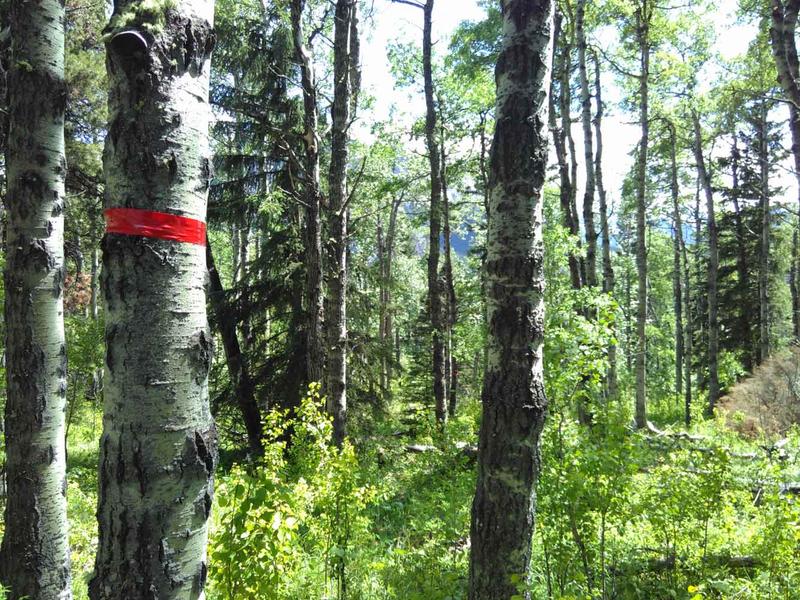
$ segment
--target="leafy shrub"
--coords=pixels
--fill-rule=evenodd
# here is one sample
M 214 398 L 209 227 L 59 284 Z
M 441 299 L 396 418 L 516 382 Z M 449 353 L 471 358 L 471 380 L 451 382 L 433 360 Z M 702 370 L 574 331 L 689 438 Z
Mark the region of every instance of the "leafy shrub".
M 323 412 L 318 386 L 312 386 L 308 396 L 294 413 L 275 411 L 267 415 L 265 454 L 253 464 L 235 466 L 217 481 L 217 508 L 211 532 L 210 549 L 210 598 L 256 598 L 267 600 L 293 597 L 301 591 L 318 598 L 342 597 L 347 584 L 348 557 L 365 528 L 362 514 L 371 497 L 370 490 L 360 483 L 358 464 L 352 447 L 347 442 L 340 450 L 330 444 L 332 427 L 329 419 Z

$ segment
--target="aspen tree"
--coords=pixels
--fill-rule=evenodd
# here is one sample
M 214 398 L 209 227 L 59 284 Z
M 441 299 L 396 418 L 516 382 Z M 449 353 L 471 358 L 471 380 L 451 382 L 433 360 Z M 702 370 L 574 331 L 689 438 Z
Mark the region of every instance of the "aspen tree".
M 71 599 L 67 529 L 65 425 L 67 364 L 63 317 L 65 161 L 64 122 L 66 91 L 64 79 L 64 4 L 56 0 L 11 2 L 10 19 L 12 36 L 11 65 L 8 76 L 7 205 L 8 212 L 5 315 L 7 334 L 7 400 L 5 410 L 8 499 L 4 516 L 5 531 L 0 552 L 0 581 L 10 589 L 9 599 Z
M 482 393 L 483 415 L 479 441 L 477 487 L 472 509 L 469 600 L 506 600 L 521 593 L 529 599 L 529 592 L 520 592 L 517 584 L 527 586 L 535 510 L 535 488 L 540 470 L 539 439 L 544 424 L 546 408 L 543 371 L 544 288 L 542 220 L 542 192 L 545 179 L 547 156 L 548 97 L 554 8 L 552 0 L 502 0 L 503 40 L 496 70 L 497 93 L 496 128 L 491 152 L 490 201 L 491 218 L 487 234 L 487 285 L 489 309 L 489 360 Z
M 103 431 L 100 450 L 99 489 L 99 544 L 89 594 L 93 600 L 129 598 L 190 599 L 205 598 L 207 522 L 212 504 L 213 473 L 216 461 L 216 434 L 209 407 L 207 382 L 212 350 L 206 312 L 205 217 L 211 171 L 208 144 L 210 55 L 214 44 L 212 0 L 165 0 L 157 3 L 116 0 L 107 40 L 107 66 L 110 85 L 109 124 L 104 157 L 106 234 L 103 243 L 102 287 L 106 313 L 106 362 Z

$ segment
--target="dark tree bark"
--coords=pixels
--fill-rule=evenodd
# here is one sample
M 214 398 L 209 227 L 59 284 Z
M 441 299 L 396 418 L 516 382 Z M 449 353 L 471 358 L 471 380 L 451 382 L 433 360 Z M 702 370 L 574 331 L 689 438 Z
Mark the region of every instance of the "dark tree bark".
M 207 270 L 204 244 L 107 232 L 103 244 L 102 284 L 106 318 L 106 371 L 104 393 L 104 425 L 100 448 L 98 521 L 99 540 L 94 573 L 88 589 L 91 600 L 130 598 L 204 598 L 207 522 L 211 507 L 217 440 L 208 400 L 208 374 L 213 349 L 206 314 L 205 278 Z M 211 171 L 208 139 L 210 54 L 214 44 L 212 0 L 181 0 L 161 6 L 158 12 L 137 10 L 137 3 L 116 0 L 112 18 L 127 15 L 125 29 L 112 28 L 107 46 L 110 120 L 104 155 L 106 215 L 112 225 L 110 210 L 128 209 L 143 217 L 147 210 L 191 221 L 198 232 L 203 229 Z
M 456 377 L 455 373 L 456 369 L 454 356 L 455 350 L 455 342 L 453 331 L 457 318 L 457 301 L 453 277 L 451 237 L 450 202 L 447 184 L 447 167 L 446 154 L 444 149 L 445 133 L 442 120 L 441 135 L 441 160 L 443 235 L 443 267 L 442 272 L 443 294 L 443 319 L 446 333 L 445 360 L 445 388 L 448 401 L 448 417 L 455 417 L 457 401 L 457 393 L 454 382 Z
M 350 53 L 355 46 L 351 43 L 351 35 L 358 36 L 358 30 L 352 24 L 356 20 L 357 0 L 337 0 L 335 12 L 334 69 L 334 97 L 332 109 L 331 156 L 329 175 L 329 195 L 328 220 L 331 238 L 328 250 L 328 270 L 329 308 L 326 325 L 327 329 L 328 351 L 326 362 L 327 376 L 328 411 L 333 417 L 333 440 L 338 446 L 343 443 L 346 433 L 347 409 L 347 296 L 347 207 L 348 195 L 347 174 L 349 130 L 358 90 L 352 88 L 353 78 L 352 66 L 358 64 L 358 57 Z
M 638 280 L 636 333 L 637 337 L 635 369 L 636 390 L 635 420 L 637 428 L 644 428 L 647 424 L 646 379 L 647 353 L 646 332 L 648 299 L 647 294 L 648 273 L 646 239 L 646 203 L 647 163 L 649 140 L 649 79 L 651 46 L 649 31 L 653 8 L 648 0 L 642 0 L 636 10 L 637 32 L 640 54 L 639 92 L 641 137 L 638 150 L 636 173 L 637 188 L 636 199 L 636 260 Z
M 378 248 L 380 272 L 379 309 L 379 338 L 382 346 L 381 369 L 381 383 L 382 393 L 388 398 L 390 394 L 391 383 L 393 374 L 392 363 L 393 358 L 394 332 L 392 298 L 394 250 L 399 209 L 403 200 L 403 194 L 392 199 L 388 226 L 385 234 L 380 220 L 378 224 Z
M 11 64 L 8 78 L 7 199 L 8 218 L 5 287 L 6 367 L 7 393 L 5 412 L 6 463 L 8 485 L 4 519 L 5 530 L 0 551 L 0 581 L 10 589 L 8 597 L 15 600 L 23 598 L 65 600 L 71 598 L 66 503 L 66 468 L 65 425 L 67 365 L 63 316 L 65 163 L 64 120 L 66 89 L 64 78 L 64 4 L 55 0 L 11 2 L 10 19 L 12 35 Z
M 793 234 L 792 241 L 792 261 L 790 271 L 790 285 L 792 312 L 793 332 L 794 339 L 800 339 L 800 236 L 798 236 L 798 229 L 800 229 L 800 219 L 798 219 L 798 223 Z
M 759 264 L 759 361 L 763 363 L 770 356 L 770 308 L 769 283 L 771 224 L 771 214 L 769 184 L 769 154 L 768 131 L 768 109 L 766 101 L 762 99 L 759 108 L 758 131 L 758 144 L 760 196 L 760 200 L 762 215 L 762 225 Z
M 554 29 L 555 51 L 553 55 L 553 82 L 559 79 L 559 90 L 558 103 L 551 84 L 549 115 L 549 123 L 553 137 L 559 173 L 559 196 L 563 222 L 564 226 L 576 240 L 580 237 L 579 225 L 573 202 L 576 187 L 569 161 L 567 137 L 570 125 L 569 108 L 569 57 L 571 48 L 566 33 L 562 30 L 563 16 L 558 10 L 555 16 Z M 568 259 L 572 289 L 581 289 L 584 281 L 579 257 L 571 252 Z M 560 124 L 558 119 L 561 115 Z
M 687 248 L 686 241 L 681 235 L 681 249 L 683 261 L 683 282 L 684 304 L 686 316 L 684 331 L 685 335 L 684 352 L 684 418 L 687 428 L 691 423 L 692 389 L 692 370 L 694 335 L 694 331 L 693 322 L 691 314 L 691 268 Z
M 432 328 L 433 366 L 433 376 L 436 419 L 441 424 L 445 423 L 448 417 L 445 376 L 445 329 L 443 321 L 442 300 L 439 284 L 439 265 L 441 238 L 441 218 L 442 188 L 440 154 L 436 137 L 436 113 L 432 67 L 432 14 L 435 0 L 426 0 L 424 7 L 423 46 L 423 68 L 426 109 L 425 134 L 430 166 L 430 183 L 431 187 L 428 274 L 429 311 Z
M 772 51 L 778 73 L 778 79 L 788 103 L 790 114 L 789 125 L 792 137 L 792 151 L 795 167 L 795 173 L 798 183 L 798 191 L 800 195 L 800 62 L 798 58 L 796 43 L 796 31 L 800 9 L 800 0 L 771 0 L 771 19 L 770 38 Z
M 237 320 L 226 300 L 220 276 L 216 268 L 210 241 L 207 240 L 206 255 L 209 278 L 209 288 L 208 297 L 222 341 L 227 366 L 237 404 L 240 410 L 247 433 L 249 447 L 253 454 L 258 455 L 263 453 L 261 414 L 255 395 L 255 387 L 249 371 L 248 363 L 241 351 L 241 347 L 236 329 Z
M 506 600 L 519 592 L 511 577 L 517 575 L 523 585 L 527 584 L 535 508 L 535 490 L 540 464 L 538 444 L 546 414 L 542 358 L 544 318 L 543 291 L 542 189 L 545 178 L 547 155 L 547 98 L 554 4 L 551 0 L 503 0 L 503 43 L 496 70 L 498 89 L 496 114 L 497 124 L 491 155 L 491 219 L 488 234 L 487 274 L 490 311 L 489 364 L 483 387 L 483 416 L 479 446 L 477 488 L 472 510 L 469 600 Z M 530 592 L 521 592 L 526 599 Z
M 734 208 L 735 231 L 737 246 L 737 261 L 736 265 L 738 276 L 738 282 L 743 298 L 750 294 L 750 279 L 747 256 L 747 249 L 745 233 L 745 226 L 739 200 L 739 153 L 737 140 L 734 136 L 734 145 L 732 150 L 731 165 L 732 176 L 731 197 Z M 742 359 L 743 365 L 747 371 L 751 371 L 753 367 L 753 356 L 750 320 L 747 308 L 740 306 L 740 326 L 745 333 L 746 345 Z
M 595 76 L 594 80 L 597 109 L 594 122 L 596 143 L 595 162 L 595 172 L 600 214 L 603 274 L 603 292 L 613 296 L 615 291 L 615 279 L 611 256 L 611 234 L 609 220 L 609 211 L 603 177 L 603 170 L 602 166 L 603 156 L 602 120 L 604 113 L 602 97 L 601 74 L 599 59 L 594 55 Z M 617 373 L 617 342 L 611 342 L 608 349 L 608 358 L 609 366 L 606 382 L 606 390 L 609 398 L 615 398 L 618 392 Z
M 442 240 L 442 190 L 441 155 L 437 138 L 437 120 L 432 63 L 432 16 L 435 0 L 392 0 L 393 2 L 410 5 L 423 10 L 423 74 L 426 109 L 425 134 L 430 170 L 430 184 L 429 251 L 427 268 L 428 302 L 429 317 L 432 329 L 432 369 L 436 419 L 441 426 L 447 422 L 446 366 L 446 334 L 444 322 L 443 301 L 439 279 L 439 265 Z
M 305 146 L 303 184 L 303 201 L 305 209 L 305 261 L 306 275 L 304 301 L 305 307 L 306 368 L 308 382 L 324 382 L 324 357 L 325 353 L 324 332 L 324 308 L 321 218 L 320 155 L 320 138 L 318 130 L 318 107 L 315 70 L 311 50 L 307 45 L 303 24 L 303 13 L 306 0 L 291 0 L 291 16 L 295 55 L 300 68 L 304 115 L 304 129 L 303 139 Z
M 679 185 L 677 154 L 677 143 L 675 127 L 673 123 L 668 120 L 667 125 L 670 137 L 670 187 L 672 200 L 674 233 L 673 240 L 673 283 L 675 326 L 675 394 L 679 402 L 683 395 L 684 387 L 684 374 L 683 370 L 685 337 L 683 313 L 684 305 L 683 301 L 681 255 L 683 246 L 683 227 L 680 208 Z
M 583 211 L 585 235 L 587 248 L 586 257 L 586 282 L 588 286 L 594 287 L 598 286 L 597 265 L 597 236 L 594 217 L 594 208 L 596 185 L 596 179 L 591 107 L 591 98 L 587 68 L 587 47 L 585 31 L 585 12 L 587 0 L 577 0 L 576 7 L 576 32 L 578 55 L 578 66 L 580 85 L 581 118 L 583 131 L 585 178 L 585 188 L 583 200 Z
M 708 337 L 708 369 L 709 373 L 708 386 L 709 397 L 707 406 L 705 411 L 708 416 L 713 416 L 713 412 L 720 395 L 718 368 L 719 336 L 718 303 L 718 271 L 719 265 L 718 238 L 713 193 L 710 174 L 707 169 L 702 144 L 702 133 L 698 114 L 693 110 L 692 119 L 694 136 L 693 147 L 700 183 L 705 196 L 707 216 L 708 252 L 707 279 Z

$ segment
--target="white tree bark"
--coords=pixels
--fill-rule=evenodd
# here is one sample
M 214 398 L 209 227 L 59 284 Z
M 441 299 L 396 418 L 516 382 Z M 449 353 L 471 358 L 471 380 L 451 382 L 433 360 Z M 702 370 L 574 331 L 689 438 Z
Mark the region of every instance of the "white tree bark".
M 108 232 L 103 241 L 102 286 L 106 312 L 106 358 L 104 428 L 101 440 L 99 507 L 99 546 L 89 594 L 93 600 L 140 598 L 187 600 L 204 598 L 207 522 L 212 502 L 212 485 L 216 454 L 216 435 L 208 403 L 207 377 L 212 350 L 206 315 L 206 262 L 204 245 Z M 107 62 L 110 84 L 109 110 L 110 118 L 104 161 L 106 177 L 106 210 L 122 207 L 168 213 L 204 222 L 210 174 L 208 138 L 210 54 L 213 44 L 213 0 L 181 0 L 158 3 L 158 10 L 140 11 L 141 3 L 116 0 Z M 114 28 L 115 23 L 125 23 L 126 29 Z
M 12 53 L 9 77 L 9 132 L 7 152 L 8 212 L 5 319 L 7 331 L 7 402 L 5 411 L 8 495 L 5 513 L 5 533 L 0 551 L 0 580 L 10 588 L 9 599 L 71 599 L 66 507 L 65 409 L 66 405 L 66 352 L 63 321 L 65 155 L 64 150 L 64 113 L 67 95 L 64 80 L 64 5 L 56 0 L 37 0 L 11 3 Z

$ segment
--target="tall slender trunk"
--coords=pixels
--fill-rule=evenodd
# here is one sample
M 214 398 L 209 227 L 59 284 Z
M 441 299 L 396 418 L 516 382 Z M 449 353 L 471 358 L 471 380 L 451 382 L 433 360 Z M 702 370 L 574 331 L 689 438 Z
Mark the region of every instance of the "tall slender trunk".
M 708 388 L 709 393 L 708 404 L 705 411 L 708 416 L 713 416 L 713 412 L 720 395 L 718 368 L 719 334 L 718 309 L 718 269 L 719 265 L 718 244 L 718 238 L 712 185 L 710 175 L 706 167 L 702 144 L 702 133 L 698 114 L 692 110 L 692 120 L 694 135 L 693 148 L 700 182 L 705 196 L 707 216 L 708 246 L 709 250 L 707 271 L 708 341 L 708 369 L 709 373 Z
M 635 352 L 634 347 L 635 345 L 633 339 L 634 335 L 633 328 L 633 289 L 631 266 L 626 264 L 625 269 L 625 295 L 626 331 L 625 335 L 626 345 L 625 351 L 626 359 L 626 368 L 629 373 L 633 371 L 633 367 Z
M 580 85 L 580 97 L 583 133 L 585 174 L 586 176 L 583 209 L 585 236 L 587 246 L 586 259 L 586 281 L 589 286 L 594 287 L 598 286 L 597 265 L 597 235 L 594 218 L 594 202 L 596 187 L 596 179 L 594 157 L 591 105 L 591 99 L 587 69 L 587 46 L 585 32 L 585 10 L 587 0 L 578 0 L 576 4 L 576 30 L 578 54 L 578 65 Z
M 531 592 L 518 592 L 515 575 L 523 586 L 528 583 L 535 508 L 535 488 L 540 470 L 539 441 L 546 413 L 542 356 L 544 317 L 543 285 L 542 190 L 545 179 L 547 156 L 547 99 L 554 2 L 550 0 L 503 0 L 503 43 L 497 66 L 497 123 L 491 156 L 491 220 L 487 238 L 490 321 L 490 359 L 482 393 L 483 411 L 478 458 L 477 487 L 472 509 L 469 600 L 502 600 L 518 594 L 529 600 Z
M 225 299 L 225 291 L 216 267 L 210 241 L 207 240 L 206 255 L 209 283 L 208 299 L 213 311 L 216 324 L 222 339 L 226 362 L 235 397 L 241 413 L 247 434 L 250 450 L 256 455 L 263 453 L 261 415 L 255 396 L 255 387 L 250 375 L 247 362 L 241 351 L 241 347 L 236 329 L 237 320 Z
M 304 115 L 304 129 L 303 140 L 305 145 L 303 201 L 305 210 L 305 240 L 304 255 L 306 274 L 304 298 L 305 310 L 305 340 L 307 381 L 324 383 L 324 307 L 321 217 L 320 156 L 318 124 L 318 108 L 315 70 L 311 48 L 307 46 L 303 23 L 304 0 L 291 0 L 290 6 L 295 55 L 300 68 Z
M 602 164 L 603 156 L 602 120 L 604 113 L 602 97 L 601 70 L 598 58 L 594 55 L 595 76 L 594 80 L 597 109 L 594 121 L 596 145 L 595 160 L 595 172 L 599 204 L 601 231 L 603 278 L 603 292 L 613 297 L 615 289 L 615 281 L 611 255 L 611 234 L 609 220 L 609 213 L 606 190 L 604 185 Z M 606 382 L 606 389 L 608 397 L 613 398 L 617 397 L 617 343 L 613 339 L 608 346 L 608 361 L 609 365 Z
M 702 356 L 707 356 L 708 342 L 708 321 L 706 317 L 708 310 L 708 299 L 707 288 L 703 288 L 702 283 L 706 277 L 703 252 L 701 242 L 703 238 L 703 231 L 701 215 L 702 200 L 701 195 L 701 184 L 699 174 L 696 180 L 695 201 L 693 213 L 695 226 L 694 235 L 695 244 L 694 256 L 695 278 L 698 283 L 696 287 L 698 294 L 695 304 L 696 322 L 699 326 L 699 346 L 705 347 L 706 353 Z M 698 388 L 705 389 L 707 385 L 704 369 L 700 369 L 698 375 Z
M 559 189 L 560 204 L 564 226 L 576 240 L 579 236 L 579 227 L 573 205 L 575 182 L 571 175 L 567 144 L 567 129 L 570 125 L 569 112 L 569 81 L 568 70 L 570 46 L 562 27 L 563 15 L 557 10 L 554 22 L 554 37 L 556 48 L 553 57 L 553 82 L 558 78 L 560 87 L 557 106 L 556 97 L 551 84 L 549 115 L 549 123 L 553 137 L 559 171 L 560 184 Z M 580 260 L 574 253 L 570 253 L 568 260 L 572 289 L 581 289 L 583 281 Z M 561 114 L 560 125 L 557 118 Z
M 10 18 L 12 37 L 9 83 L 7 158 L 7 249 L 5 273 L 6 378 L 5 435 L 6 444 L 7 496 L 4 519 L 5 531 L 0 549 L 0 581 L 9 588 L 9 599 L 27 598 L 64 600 L 71 598 L 66 506 L 66 459 L 65 436 L 66 387 L 66 353 L 63 317 L 65 163 L 64 120 L 66 93 L 64 78 L 64 4 L 56 0 L 11 3 Z
M 684 418 L 687 428 L 691 423 L 692 389 L 692 377 L 693 343 L 694 330 L 691 312 L 691 279 L 690 275 L 691 269 L 687 248 L 686 241 L 681 234 L 681 249 L 683 261 L 683 282 L 684 304 L 686 316 L 684 331 L 685 335 L 684 354 Z
M 677 144 L 674 123 L 668 122 L 667 126 L 670 134 L 670 185 L 673 208 L 674 235 L 673 240 L 673 282 L 675 325 L 675 393 L 679 403 L 683 395 L 683 370 L 685 337 L 684 333 L 682 280 L 681 255 L 683 244 L 683 228 L 680 209 L 680 194 L 677 157 Z
M 97 320 L 99 313 L 99 256 L 99 249 L 97 246 L 97 240 L 93 241 L 93 246 L 91 256 L 90 305 L 90 316 L 93 320 Z
M 433 386 L 435 401 L 436 421 L 443 425 L 448 417 L 445 376 L 445 329 L 443 321 L 442 300 L 439 283 L 439 264 L 441 240 L 442 200 L 442 186 L 440 156 L 436 135 L 436 112 L 432 68 L 432 14 L 435 0 L 426 0 L 424 7 L 423 46 L 423 68 L 426 109 L 425 134 L 430 168 L 430 183 L 431 187 L 428 271 L 428 294 L 430 318 L 432 329 Z
M 800 237 L 797 230 L 800 229 L 800 218 L 798 218 L 798 223 L 792 237 L 792 259 L 790 271 L 790 285 L 792 312 L 793 334 L 795 339 L 800 339 Z
M 572 117 L 571 113 L 572 101 L 572 94 L 571 85 L 573 68 L 571 55 L 574 44 L 574 30 L 564 50 L 565 54 L 565 61 L 561 76 L 560 114 L 562 135 L 564 136 L 568 155 L 568 165 L 570 177 L 572 184 L 569 188 L 569 210 L 578 247 L 583 247 L 580 235 L 580 219 L 577 207 L 577 184 L 578 166 L 577 151 L 572 130 Z M 586 257 L 580 256 L 577 261 L 579 265 L 581 286 L 588 284 Z
M 341 446 L 346 434 L 347 402 L 347 324 L 346 319 L 347 297 L 347 205 L 348 195 L 347 174 L 349 131 L 353 107 L 352 97 L 358 92 L 352 88 L 351 63 L 359 58 L 351 55 L 350 35 L 359 35 L 352 25 L 357 7 L 357 0 L 337 0 L 335 14 L 334 69 L 334 97 L 332 109 L 331 156 L 329 175 L 329 223 L 331 239 L 328 250 L 328 270 L 329 310 L 326 323 L 328 344 L 327 375 L 328 412 L 333 416 L 334 442 Z
M 212 340 L 208 327 L 205 296 L 206 260 L 203 233 L 211 171 L 208 139 L 210 54 L 214 43 L 213 22 L 214 8 L 212 0 L 179 0 L 163 7 L 157 16 L 150 11 L 135 12 L 131 2 L 116 0 L 112 24 L 123 15 L 133 16 L 124 29 L 112 29 L 107 47 L 110 119 L 104 157 L 107 232 L 104 241 L 102 285 L 106 320 L 106 371 L 104 393 L 104 426 L 100 447 L 98 522 L 99 538 L 94 574 L 88 589 L 91 600 L 127 598 L 204 598 L 207 523 L 212 503 L 213 476 L 217 454 L 217 437 L 208 402 L 208 373 L 212 356 Z M 142 238 L 124 224 L 158 224 L 166 219 L 171 228 Z M 186 233 L 176 242 L 169 231 Z
M 392 199 L 388 226 L 385 235 L 380 221 L 378 228 L 378 241 L 380 280 L 379 305 L 379 337 L 382 349 L 381 366 L 381 382 L 382 392 L 389 398 L 392 376 L 392 370 L 394 335 L 392 293 L 394 246 L 396 234 L 398 212 L 402 202 L 403 194 Z
M 800 9 L 800 0 L 771 0 L 771 18 L 770 39 L 772 51 L 778 74 L 778 79 L 788 103 L 789 111 L 789 126 L 792 138 L 792 153 L 794 161 L 795 176 L 798 183 L 798 197 L 800 197 L 800 62 L 798 58 L 796 43 L 796 31 Z M 797 320 L 796 327 L 800 333 L 800 320 Z
M 778 78 L 789 106 L 789 123 L 792 139 L 792 151 L 795 175 L 798 183 L 798 197 L 800 198 L 800 67 L 796 44 L 796 31 L 800 9 L 800 0 L 771 0 L 771 19 L 770 38 L 772 51 L 778 73 Z M 795 231 L 793 245 L 794 252 L 792 297 L 793 305 L 793 321 L 795 337 L 800 337 L 800 295 L 798 278 L 800 266 L 796 257 L 800 254 L 798 250 L 797 231 Z M 796 227 L 800 230 L 800 218 Z
M 641 140 L 639 144 L 636 176 L 637 182 L 636 228 L 637 232 L 636 259 L 638 282 L 637 309 L 636 392 L 635 419 L 637 428 L 644 428 L 647 423 L 646 382 L 647 347 L 646 340 L 647 310 L 647 276 L 646 219 L 646 200 L 647 162 L 649 139 L 649 79 L 650 47 L 649 30 L 651 9 L 647 0 L 643 0 L 637 11 L 637 34 L 640 46 L 640 63 L 641 69 L 639 77 L 640 113 Z
M 743 367 L 750 372 L 753 367 L 753 359 L 752 338 L 749 311 L 743 300 L 748 297 L 750 292 L 750 280 L 747 257 L 746 231 L 742 213 L 739 202 L 739 155 L 737 138 L 734 135 L 734 144 L 732 149 L 731 166 L 732 176 L 731 197 L 734 207 L 735 230 L 737 249 L 737 264 L 738 282 L 741 292 L 740 320 L 740 327 L 745 333 L 746 345 L 742 359 Z
M 762 225 L 759 264 L 759 359 L 762 363 L 770 356 L 770 308 L 769 285 L 770 249 L 771 227 L 771 214 L 769 186 L 768 125 L 768 112 L 766 101 L 762 99 L 760 106 L 758 126 L 758 151 L 760 170 L 760 199 L 762 215 Z
M 489 178 L 487 165 L 488 143 L 486 130 L 488 115 L 488 111 L 480 113 L 480 123 L 479 128 L 480 144 L 479 165 L 481 189 L 487 229 L 490 221 Z M 481 295 L 483 323 L 484 327 L 483 331 L 484 337 L 482 347 L 482 374 L 485 374 L 488 363 L 488 345 L 487 340 L 488 336 L 489 316 L 486 265 L 486 252 L 484 251 L 481 257 Z
M 449 418 L 455 416 L 457 401 L 457 392 L 455 384 L 456 375 L 455 350 L 455 340 L 453 331 L 457 318 L 457 301 L 454 284 L 452 262 L 450 202 L 447 184 L 447 169 L 446 154 L 444 149 L 445 133 L 443 125 L 441 131 L 441 160 L 443 224 L 443 250 L 444 254 L 443 275 L 443 288 L 446 335 L 446 393 L 448 401 L 448 412 Z

